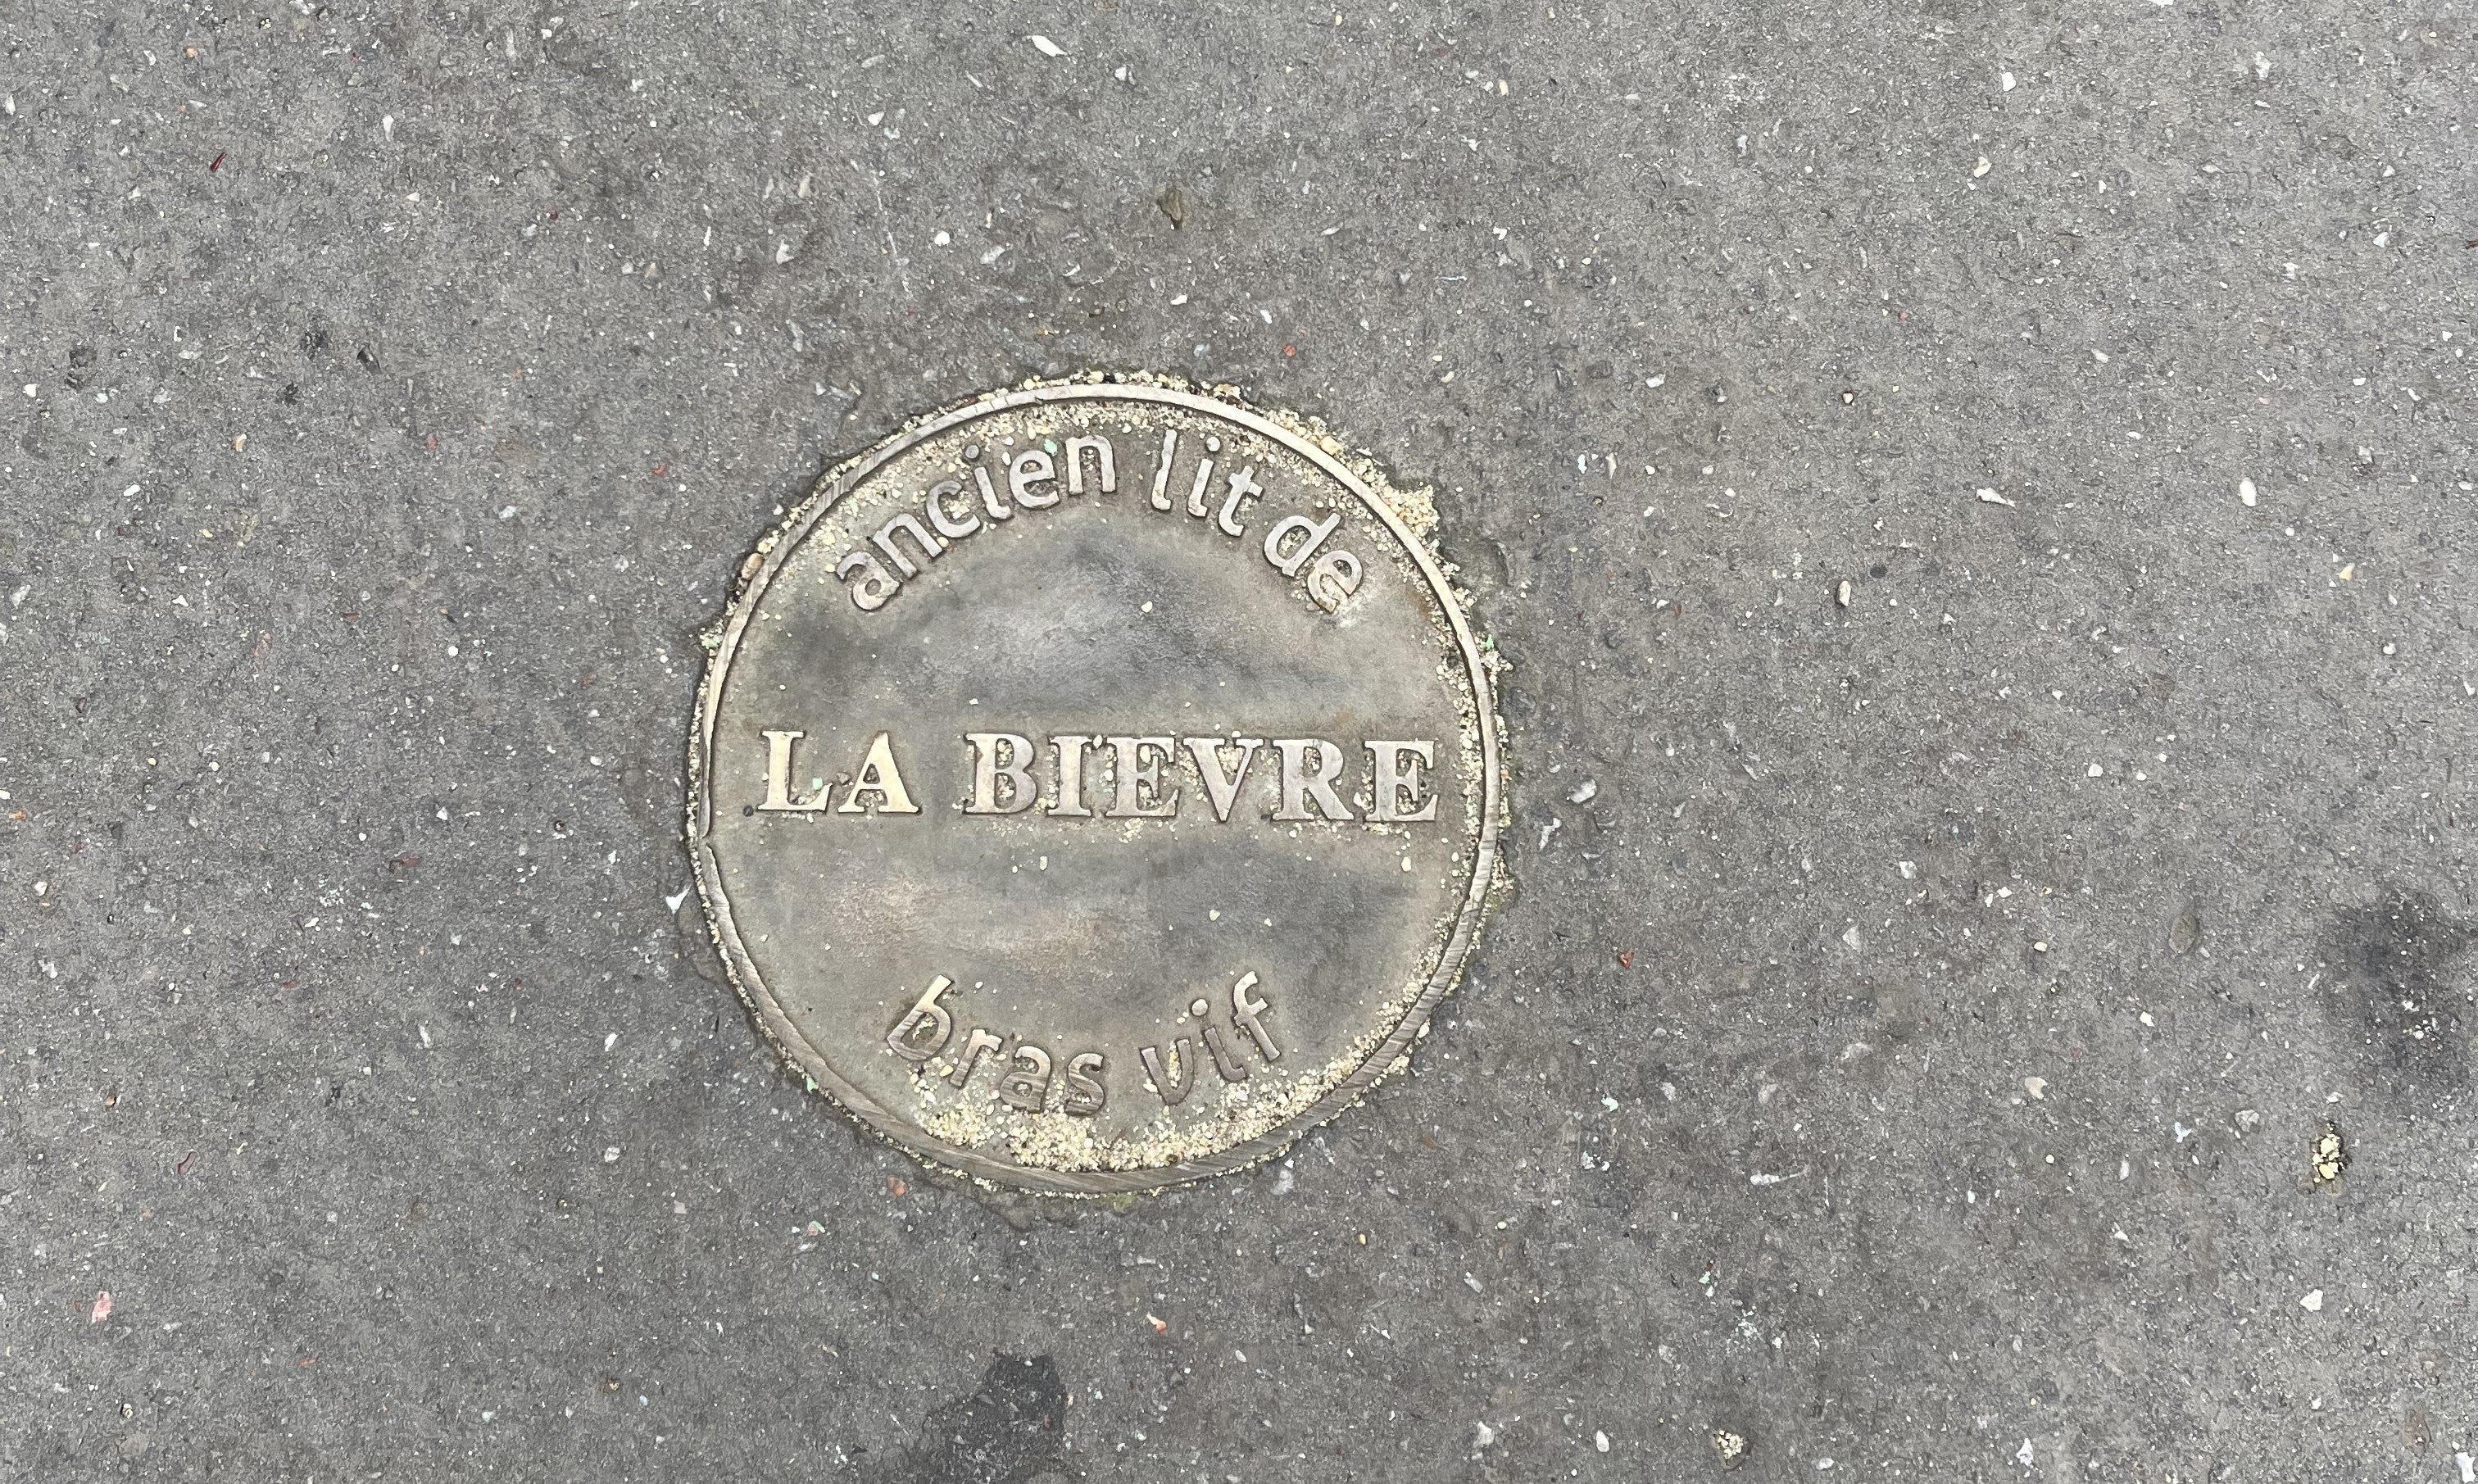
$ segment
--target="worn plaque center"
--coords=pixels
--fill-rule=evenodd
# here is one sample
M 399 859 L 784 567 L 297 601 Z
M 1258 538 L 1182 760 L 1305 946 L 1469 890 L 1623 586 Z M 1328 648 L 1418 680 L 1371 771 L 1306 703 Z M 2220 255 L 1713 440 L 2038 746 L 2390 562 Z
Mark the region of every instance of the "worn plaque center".
M 1260 1160 L 1352 1100 L 1399 1061 L 1461 967 L 1494 867 L 1498 742 L 1483 657 L 1428 538 L 1433 513 L 1307 425 L 1175 386 L 1093 380 L 999 392 L 929 418 L 834 471 L 758 550 L 712 648 L 693 740 L 690 841 L 718 946 L 764 1028 L 821 1092 L 922 1157 L 1007 1184 L 1085 1194 L 1171 1184 Z

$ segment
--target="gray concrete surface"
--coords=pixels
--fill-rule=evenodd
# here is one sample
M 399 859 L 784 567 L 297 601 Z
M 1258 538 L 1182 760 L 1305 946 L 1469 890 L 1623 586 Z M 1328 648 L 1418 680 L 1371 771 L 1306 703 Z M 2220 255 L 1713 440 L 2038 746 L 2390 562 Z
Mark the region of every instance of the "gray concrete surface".
M 1025 7 L 136 5 L 16 0 L 0 13 L 0 1475 L 13 1479 L 1654 1480 L 1717 1476 L 1716 1428 L 1747 1440 L 1737 1479 L 2456 1480 L 2478 1444 L 2471 552 L 2472 46 L 2465 10 L 2188 0 L 2066 6 Z M 1169 1197 L 1062 1207 L 957 1191 L 859 1135 L 780 1075 L 711 967 L 675 836 L 695 642 L 752 535 L 829 457 L 977 388 L 1094 365 L 1182 371 L 1325 416 L 1438 498 L 1508 672 L 1516 889 L 1413 1075 L 1263 1171 Z M 2339 1181 L 2310 1173 L 2327 1121 L 2349 1145 Z

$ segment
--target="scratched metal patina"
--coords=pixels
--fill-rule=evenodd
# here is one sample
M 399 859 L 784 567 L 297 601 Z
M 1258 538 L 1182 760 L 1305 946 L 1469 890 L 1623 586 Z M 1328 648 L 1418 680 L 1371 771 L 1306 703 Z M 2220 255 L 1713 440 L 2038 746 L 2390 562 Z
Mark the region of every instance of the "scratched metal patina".
M 999 391 L 928 417 L 834 470 L 753 552 L 711 648 L 692 739 L 689 839 L 711 925 L 735 983 L 772 1039 L 819 1090 L 875 1131 L 932 1162 L 1008 1185 L 1084 1195 L 1156 1187 L 1239 1168 L 1277 1151 L 1399 1065 L 1465 959 L 1497 865 L 1498 743 L 1487 662 L 1431 538 L 1433 511 L 1311 424 L 1172 383 L 1100 377 Z

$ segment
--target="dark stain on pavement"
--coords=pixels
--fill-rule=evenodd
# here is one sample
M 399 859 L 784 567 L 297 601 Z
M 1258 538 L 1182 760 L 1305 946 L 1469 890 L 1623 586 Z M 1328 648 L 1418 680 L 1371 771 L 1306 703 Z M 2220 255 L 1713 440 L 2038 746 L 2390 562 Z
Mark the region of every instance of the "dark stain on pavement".
M 2448 915 L 2431 893 L 2387 887 L 2371 904 L 2344 909 L 2336 915 L 2322 949 L 2325 1001 L 2339 1019 L 2361 1028 L 2382 1080 L 2393 1092 L 2438 1090 L 2466 1081 L 2472 1064 L 2471 1039 L 2478 1026 L 2471 1003 L 2470 949 L 2478 944 L 2478 929 Z
M 975 1393 L 934 1409 L 927 1417 L 920 1441 L 878 1477 L 885 1484 L 1032 1484 L 1035 1479 L 1067 1472 L 1064 1428 L 1068 1394 L 1050 1355 L 1024 1358 L 999 1354 L 991 1362 Z

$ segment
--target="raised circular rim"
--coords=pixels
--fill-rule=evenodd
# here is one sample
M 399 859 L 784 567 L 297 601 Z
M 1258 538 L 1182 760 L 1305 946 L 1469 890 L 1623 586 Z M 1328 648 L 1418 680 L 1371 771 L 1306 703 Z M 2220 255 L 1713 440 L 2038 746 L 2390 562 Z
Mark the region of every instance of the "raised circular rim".
M 1496 870 L 1501 783 L 1498 720 L 1485 665 L 1455 591 L 1428 547 L 1384 499 L 1344 463 L 1288 426 L 1233 399 L 1150 382 L 1102 379 L 1030 383 L 980 395 L 920 419 L 827 472 L 802 505 L 756 544 L 757 570 L 744 573 L 720 632 L 711 638 L 689 744 L 687 843 L 707 922 L 735 990 L 777 1049 L 800 1069 L 813 1087 L 868 1129 L 926 1162 L 999 1185 L 1049 1194 L 1094 1195 L 1159 1190 L 1242 1170 L 1278 1154 L 1358 1100 L 1406 1053 L 1439 1001 L 1454 989 L 1474 943 Z M 1363 502 L 1415 564 L 1447 618 L 1472 688 L 1481 756 L 1480 819 L 1469 886 L 1434 971 L 1384 1041 L 1347 1077 L 1300 1113 L 1274 1128 L 1213 1154 L 1143 1170 L 1059 1170 L 1024 1166 L 939 1141 L 845 1079 L 780 1008 L 739 934 L 712 842 L 711 748 L 729 668 L 750 616 L 790 556 L 844 496 L 885 463 L 931 437 L 997 413 L 1041 403 L 1128 399 L 1175 406 L 1227 419 L 1274 440 L 1325 471 Z

